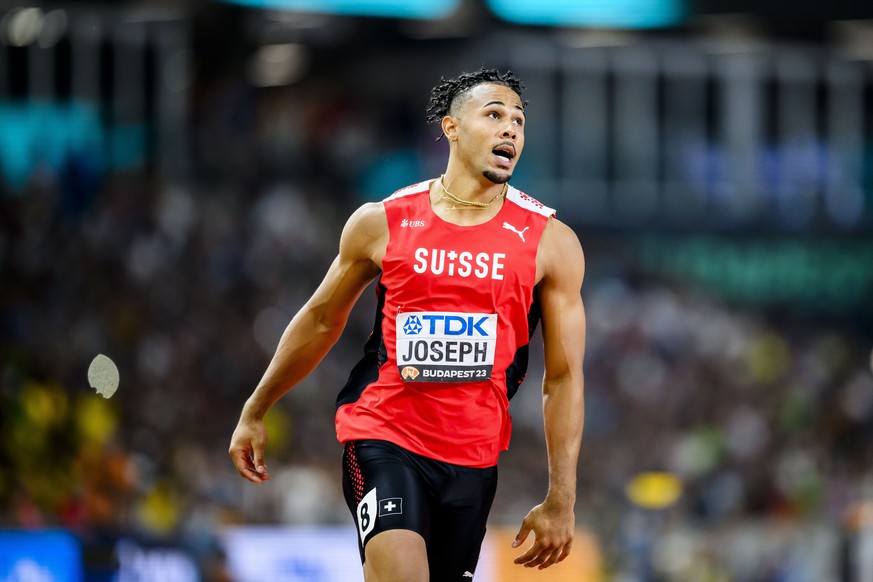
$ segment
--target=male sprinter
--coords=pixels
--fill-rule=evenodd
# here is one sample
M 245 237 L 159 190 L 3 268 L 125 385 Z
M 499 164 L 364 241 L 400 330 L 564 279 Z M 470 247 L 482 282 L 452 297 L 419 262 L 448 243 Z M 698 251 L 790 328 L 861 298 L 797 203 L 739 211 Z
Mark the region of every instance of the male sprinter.
M 544 501 L 527 513 L 513 545 L 519 548 L 533 532 L 533 542 L 514 562 L 544 569 L 566 558 L 573 541 L 577 462 L 583 428 L 583 360 L 586 326 L 580 291 L 584 272 L 584 255 L 575 233 L 554 217 L 554 211 L 507 184 L 524 146 L 523 84 L 511 73 L 485 69 L 440 82 L 432 91 L 428 120 L 439 123 L 450 145 L 445 175 L 399 190 L 381 202 L 365 204 L 350 217 L 341 236 L 338 255 L 317 290 L 289 324 L 260 383 L 245 404 L 228 451 L 241 476 L 258 484 L 270 478 L 262 455 L 267 436 L 262 420 L 269 407 L 314 369 L 341 334 L 351 308 L 369 282 L 379 275 L 377 324 L 337 401 L 336 431 L 343 445 L 344 491 L 357 528 L 366 582 L 468 581 L 473 578 L 496 485 L 498 454 L 508 446 L 512 424 L 507 405 L 525 376 L 529 339 L 538 320 L 542 319 L 544 351 L 543 409 L 550 483 Z

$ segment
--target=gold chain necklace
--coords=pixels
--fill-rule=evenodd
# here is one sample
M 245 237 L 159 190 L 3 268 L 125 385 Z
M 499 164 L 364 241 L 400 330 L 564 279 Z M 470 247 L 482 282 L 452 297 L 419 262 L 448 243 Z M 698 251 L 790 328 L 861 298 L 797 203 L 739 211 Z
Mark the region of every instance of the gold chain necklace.
M 463 208 L 480 209 L 485 209 L 492 206 L 506 194 L 508 183 L 504 183 L 503 190 L 487 202 L 481 202 L 462 199 L 454 195 L 446 189 L 443 183 L 443 174 L 439 179 L 439 185 L 443 192 L 439 200 L 447 200 L 451 205 L 450 210 L 458 210 Z

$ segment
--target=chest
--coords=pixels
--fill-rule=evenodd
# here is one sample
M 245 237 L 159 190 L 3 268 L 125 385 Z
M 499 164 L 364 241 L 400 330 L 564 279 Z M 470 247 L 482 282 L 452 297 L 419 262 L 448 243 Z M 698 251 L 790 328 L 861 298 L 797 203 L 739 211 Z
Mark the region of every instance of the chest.
M 498 218 L 487 223 L 471 227 L 460 227 L 442 222 L 420 219 L 409 220 L 406 226 L 399 225 L 391 231 L 383 263 L 383 281 L 390 284 L 397 293 L 421 300 L 453 301 L 452 296 L 493 306 L 504 300 L 510 295 L 524 297 L 535 284 L 537 240 L 532 234 L 533 225 L 519 223 L 519 227 Z M 504 221 L 513 228 L 504 227 Z

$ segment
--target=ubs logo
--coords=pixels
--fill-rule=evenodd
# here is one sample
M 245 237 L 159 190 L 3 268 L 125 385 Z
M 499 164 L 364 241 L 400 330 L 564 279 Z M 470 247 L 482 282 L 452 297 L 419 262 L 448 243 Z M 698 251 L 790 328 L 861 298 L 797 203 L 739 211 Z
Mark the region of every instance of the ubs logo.
M 405 218 L 401 220 L 400 226 L 403 228 L 407 227 L 412 228 L 424 227 L 426 223 L 424 220 L 409 220 Z

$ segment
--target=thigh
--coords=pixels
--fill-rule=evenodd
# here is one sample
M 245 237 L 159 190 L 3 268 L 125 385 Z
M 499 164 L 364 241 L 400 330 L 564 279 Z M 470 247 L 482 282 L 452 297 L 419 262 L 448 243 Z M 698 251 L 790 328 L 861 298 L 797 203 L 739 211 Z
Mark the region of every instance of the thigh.
M 368 540 L 365 551 L 366 558 L 363 565 L 365 582 L 417 582 L 429 580 L 427 551 L 425 542 L 418 533 L 404 529 L 395 529 L 380 532 Z
M 424 484 L 409 460 L 408 454 L 397 446 L 381 441 L 354 441 L 346 444 L 343 456 L 343 489 L 346 502 L 353 517 L 358 533 L 359 549 L 363 563 L 365 556 L 365 547 L 372 538 L 382 532 L 401 529 L 415 532 L 428 541 L 430 525 L 429 507 Z
M 486 469 L 471 469 L 452 467 L 438 495 L 437 506 L 431 513 L 431 523 L 428 553 L 431 580 L 469 582 L 475 572 L 486 529 L 486 524 L 496 490 L 497 480 L 497 467 Z

